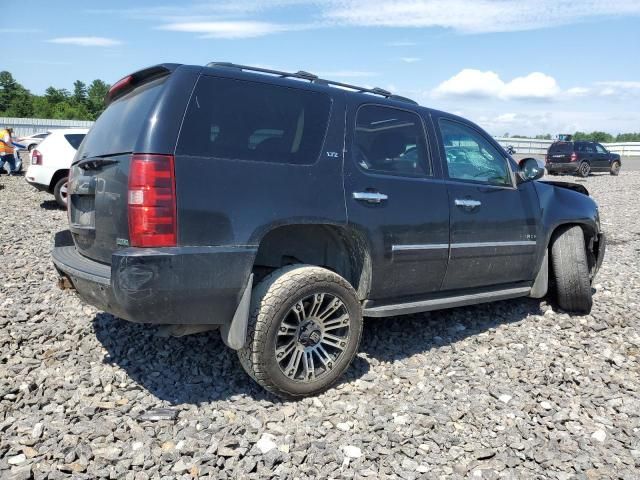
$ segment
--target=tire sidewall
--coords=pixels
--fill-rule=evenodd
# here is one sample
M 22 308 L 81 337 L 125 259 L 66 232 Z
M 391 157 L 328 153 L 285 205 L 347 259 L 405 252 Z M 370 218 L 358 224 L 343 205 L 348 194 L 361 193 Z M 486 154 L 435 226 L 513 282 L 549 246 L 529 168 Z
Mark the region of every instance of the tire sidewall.
M 262 356 L 261 360 L 269 377 L 276 388 L 287 392 L 293 396 L 302 396 L 323 391 L 335 383 L 349 365 L 357 351 L 362 330 L 362 319 L 361 306 L 351 291 L 336 282 L 328 280 L 324 280 L 304 286 L 294 295 L 268 312 L 263 312 L 271 316 L 265 338 L 264 349 L 260 352 Z M 348 346 L 336 363 L 332 372 L 313 382 L 302 382 L 292 380 L 281 371 L 275 356 L 275 348 L 280 322 L 296 302 L 317 293 L 327 293 L 337 296 L 344 304 L 351 320 Z
M 585 161 L 580 164 L 578 168 L 578 172 L 577 172 L 579 176 L 585 178 L 589 176 L 591 169 L 589 162 Z M 586 169 L 586 173 L 582 171 Z
M 610 172 L 611 175 L 616 176 L 618 175 L 621 167 L 621 165 L 619 161 L 614 161 L 612 164 Z
M 68 183 L 68 177 L 63 177 L 57 182 L 54 188 L 54 196 L 58 204 L 63 208 L 67 208 L 67 202 L 68 198 L 63 198 L 60 191 L 63 186 Z

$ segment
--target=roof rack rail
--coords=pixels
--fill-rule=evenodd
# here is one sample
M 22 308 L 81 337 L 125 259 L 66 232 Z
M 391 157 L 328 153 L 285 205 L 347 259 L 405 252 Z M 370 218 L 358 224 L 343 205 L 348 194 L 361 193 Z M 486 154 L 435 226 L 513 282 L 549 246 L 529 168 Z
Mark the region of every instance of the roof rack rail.
M 309 81 L 313 83 L 324 85 L 331 85 L 352 90 L 361 93 L 368 93 L 382 96 L 389 99 L 415 104 L 419 104 L 411 99 L 402 96 L 396 95 L 384 89 L 376 87 L 374 88 L 367 88 L 330 80 L 320 78 L 316 75 L 305 71 L 291 72 L 287 72 L 265 68 L 249 66 L 227 62 L 211 62 L 206 65 L 208 67 L 222 67 L 274 75 L 283 78 L 296 78 Z

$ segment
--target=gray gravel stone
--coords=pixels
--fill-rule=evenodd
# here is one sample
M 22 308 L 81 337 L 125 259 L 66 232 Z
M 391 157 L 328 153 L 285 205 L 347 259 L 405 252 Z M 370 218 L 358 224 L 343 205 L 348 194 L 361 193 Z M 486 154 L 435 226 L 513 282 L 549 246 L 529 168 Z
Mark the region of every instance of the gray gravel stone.
M 622 173 L 618 178 L 594 174 L 583 182 L 600 204 L 602 226 L 608 234 L 607 256 L 595 283 L 594 310 L 587 316 L 568 315 L 546 300 L 523 299 L 366 322 L 362 345 L 354 363 L 338 386 L 315 398 L 285 403 L 266 394 L 243 373 L 233 352 L 225 348 L 216 331 L 180 338 L 165 338 L 156 327 L 127 323 L 85 304 L 71 292 L 58 290 L 49 255 L 55 233 L 65 228 L 66 215 L 47 193 L 35 192 L 21 177 L 0 177 L 3 216 L 0 227 L 0 478 L 91 479 L 281 478 L 636 478 L 640 469 L 640 227 L 637 194 L 640 189 L 640 173 Z

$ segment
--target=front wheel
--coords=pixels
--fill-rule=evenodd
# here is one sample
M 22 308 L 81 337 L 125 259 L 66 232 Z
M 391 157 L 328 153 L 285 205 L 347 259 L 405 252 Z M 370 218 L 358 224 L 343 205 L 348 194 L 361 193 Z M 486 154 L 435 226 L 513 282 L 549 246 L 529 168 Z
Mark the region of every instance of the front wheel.
M 553 274 L 557 293 L 557 300 L 560 307 L 567 311 L 586 314 L 590 312 L 592 307 L 592 294 L 588 262 L 586 252 L 584 235 L 581 226 L 570 226 L 563 228 L 554 234 L 551 247 L 551 258 Z
M 61 208 L 67 208 L 68 184 L 68 177 L 63 177 L 55 184 L 53 193 L 56 201 Z
M 244 348 L 238 351 L 240 362 L 249 375 L 267 390 L 283 398 L 293 399 L 319 393 L 331 387 L 341 376 L 353 360 L 360 342 L 363 324 L 361 306 L 353 288 L 344 278 L 329 270 L 315 266 L 295 265 L 279 269 L 264 279 L 253 291 L 247 341 Z
M 584 178 L 589 176 L 591 168 L 589 163 L 585 161 L 579 165 L 577 172 L 577 175 Z
M 610 171 L 610 175 L 614 176 L 618 176 L 620 172 L 621 167 L 621 163 L 618 161 L 614 161 L 611 166 Z

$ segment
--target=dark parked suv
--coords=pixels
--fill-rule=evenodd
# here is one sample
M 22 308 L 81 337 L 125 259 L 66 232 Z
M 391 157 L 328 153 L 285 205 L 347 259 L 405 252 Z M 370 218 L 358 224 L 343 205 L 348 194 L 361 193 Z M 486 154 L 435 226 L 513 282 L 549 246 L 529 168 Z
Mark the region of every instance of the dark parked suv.
M 619 154 L 612 153 L 607 150 L 599 143 L 586 141 L 559 141 L 553 143 L 549 148 L 546 157 L 546 167 L 548 172 L 553 175 L 560 173 L 571 173 L 582 177 L 586 177 L 592 172 L 608 172 L 612 175 L 616 176 L 619 174 L 621 166 L 621 158 Z
M 350 363 L 358 349 L 364 318 L 400 315 L 518 297 L 544 297 L 552 284 L 559 306 L 568 311 L 589 312 L 592 304 L 591 285 L 605 253 L 605 237 L 601 230 L 597 206 L 582 185 L 536 181 L 545 171 L 533 158 L 517 164 L 485 131 L 463 118 L 424 107 L 381 89 L 368 89 L 322 80 L 306 72 L 288 73 L 228 64 L 210 64 L 206 67 L 164 64 L 126 76 L 109 90 L 106 109 L 84 140 L 72 165 L 69 183 L 69 223 L 74 245 L 56 247 L 52 255 L 63 285 L 74 287 L 87 302 L 132 322 L 179 325 L 187 332 L 218 325 L 225 344 L 238 351 L 241 364 L 258 383 L 278 395 L 293 398 L 316 393 L 331 386 Z

